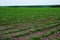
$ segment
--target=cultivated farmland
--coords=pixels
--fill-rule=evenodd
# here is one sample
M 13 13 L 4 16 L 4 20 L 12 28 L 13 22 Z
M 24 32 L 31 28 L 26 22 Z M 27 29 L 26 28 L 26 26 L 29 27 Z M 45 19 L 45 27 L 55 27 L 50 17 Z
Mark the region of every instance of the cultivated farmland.
M 60 8 L 38 8 L 24 7 L 18 7 L 20 8 L 14 7 L 0 7 L 0 40 L 60 40 Z

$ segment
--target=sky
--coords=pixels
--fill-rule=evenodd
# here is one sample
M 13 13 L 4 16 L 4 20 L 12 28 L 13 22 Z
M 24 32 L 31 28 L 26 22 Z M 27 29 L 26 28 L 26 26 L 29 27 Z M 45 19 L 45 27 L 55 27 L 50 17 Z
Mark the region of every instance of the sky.
M 20 5 L 18 6 L 24 5 L 22 6 L 27 5 L 60 5 L 60 0 L 0 0 L 0 6 L 15 6 Z

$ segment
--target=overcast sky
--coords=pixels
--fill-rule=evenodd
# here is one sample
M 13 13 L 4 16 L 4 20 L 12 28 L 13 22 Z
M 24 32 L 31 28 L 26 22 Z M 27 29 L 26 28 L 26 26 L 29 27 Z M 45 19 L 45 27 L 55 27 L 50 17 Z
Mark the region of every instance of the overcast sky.
M 59 4 L 60 6 L 60 0 L 0 0 L 0 6 L 4 6 L 15 5 L 52 5 Z

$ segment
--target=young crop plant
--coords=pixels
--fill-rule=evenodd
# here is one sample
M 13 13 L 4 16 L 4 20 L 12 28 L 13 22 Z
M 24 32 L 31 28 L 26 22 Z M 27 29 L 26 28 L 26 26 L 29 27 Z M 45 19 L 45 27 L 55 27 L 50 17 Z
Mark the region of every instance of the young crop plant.
M 47 25 L 43 27 L 45 28 L 43 29 L 47 29 L 52 28 L 52 26 Z
M 56 38 L 53 40 L 60 40 L 60 37 Z
M 1 29 L 4 30 L 8 30 L 13 28 L 10 27 L 8 28 Z
M 40 40 L 40 36 L 35 36 L 30 39 L 28 40 Z
M 39 31 L 43 31 L 45 29 L 43 28 L 36 28 L 35 30 L 31 30 L 32 33 Z
M 25 33 L 16 34 L 15 36 L 12 37 L 17 38 L 23 36 L 28 35 L 31 33 L 29 32 L 27 32 Z
M 11 37 L 3 37 L 2 40 L 11 40 Z

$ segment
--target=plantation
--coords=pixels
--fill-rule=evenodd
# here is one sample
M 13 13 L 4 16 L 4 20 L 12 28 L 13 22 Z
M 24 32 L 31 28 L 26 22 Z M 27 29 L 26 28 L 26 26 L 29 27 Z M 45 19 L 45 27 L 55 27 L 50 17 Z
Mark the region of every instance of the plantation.
M 0 7 L 0 40 L 60 40 L 60 8 L 42 8 L 34 7 L 36 8 L 30 7 Z

